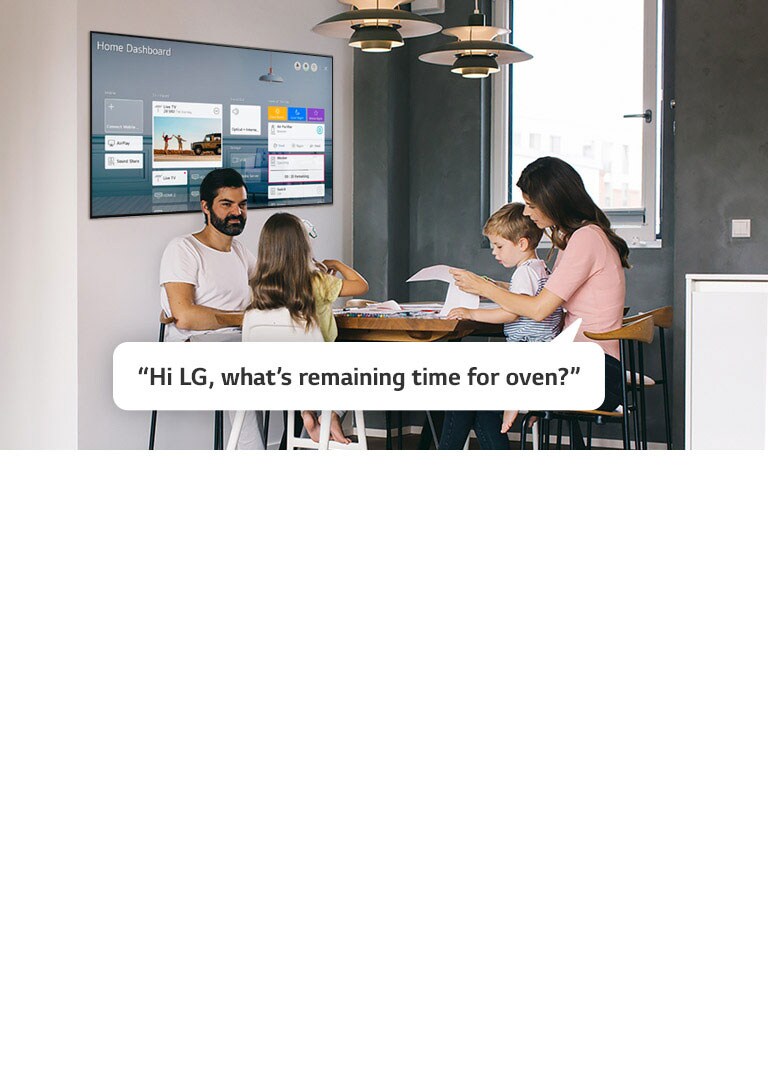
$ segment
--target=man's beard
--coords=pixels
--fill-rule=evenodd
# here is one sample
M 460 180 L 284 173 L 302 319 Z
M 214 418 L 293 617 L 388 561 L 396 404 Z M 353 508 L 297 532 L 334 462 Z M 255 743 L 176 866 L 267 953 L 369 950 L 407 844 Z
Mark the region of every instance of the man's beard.
M 231 237 L 241 234 L 244 229 L 246 222 L 245 216 L 241 215 L 236 217 L 232 216 L 226 217 L 218 217 L 211 206 L 209 219 L 211 224 L 215 229 L 224 234 Z

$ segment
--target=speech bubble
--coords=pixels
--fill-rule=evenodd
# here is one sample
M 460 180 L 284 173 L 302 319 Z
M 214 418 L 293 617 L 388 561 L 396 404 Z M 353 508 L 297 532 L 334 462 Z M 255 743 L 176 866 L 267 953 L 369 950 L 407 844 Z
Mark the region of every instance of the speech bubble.
M 206 341 L 205 346 L 176 343 L 123 343 L 115 349 L 113 360 L 113 395 L 116 405 L 124 410 L 315 409 L 410 410 L 595 409 L 604 399 L 605 354 L 596 343 L 508 343 L 493 345 L 481 342 L 415 344 L 351 342 L 331 346 L 321 342 L 251 342 L 238 344 Z

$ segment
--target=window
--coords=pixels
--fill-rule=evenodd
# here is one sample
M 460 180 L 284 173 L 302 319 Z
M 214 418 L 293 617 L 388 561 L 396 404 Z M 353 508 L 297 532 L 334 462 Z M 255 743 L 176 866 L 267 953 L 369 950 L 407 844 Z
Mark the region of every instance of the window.
M 572 0 L 494 0 L 494 24 L 512 26 L 511 43 L 532 53 L 534 60 L 506 68 L 494 81 L 494 153 L 492 165 L 494 203 L 522 199 L 515 182 L 524 166 L 541 154 L 533 139 L 577 168 L 591 196 L 604 209 L 631 246 L 657 245 L 660 232 L 660 202 L 661 0 L 583 0 L 576 13 Z

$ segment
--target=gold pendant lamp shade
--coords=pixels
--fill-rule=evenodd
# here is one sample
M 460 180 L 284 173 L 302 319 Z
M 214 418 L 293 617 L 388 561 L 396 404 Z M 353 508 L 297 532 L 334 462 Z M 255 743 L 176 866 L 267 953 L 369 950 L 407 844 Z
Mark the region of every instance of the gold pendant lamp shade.
M 338 0 L 350 10 L 324 20 L 313 28 L 314 32 L 330 37 L 348 38 L 348 44 L 365 52 L 387 52 L 404 44 L 403 38 L 428 35 L 440 31 L 441 26 L 409 11 L 401 10 L 402 0 Z
M 476 1 L 474 12 L 469 16 L 468 25 L 444 29 L 443 33 L 455 40 L 439 45 L 432 51 L 420 55 L 419 59 L 425 62 L 450 66 L 452 72 L 466 78 L 479 79 L 499 72 L 500 66 L 532 59 L 532 55 L 502 40 L 510 33 L 509 29 L 486 25 L 484 16 L 479 12 Z

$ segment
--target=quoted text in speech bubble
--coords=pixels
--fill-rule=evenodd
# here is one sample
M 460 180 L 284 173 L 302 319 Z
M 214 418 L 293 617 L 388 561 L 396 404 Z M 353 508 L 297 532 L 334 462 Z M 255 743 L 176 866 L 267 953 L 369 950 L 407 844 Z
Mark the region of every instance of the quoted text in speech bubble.
M 267 410 L 272 409 L 463 410 L 542 409 L 585 410 L 597 408 L 604 398 L 604 353 L 596 343 L 489 343 L 466 342 L 419 345 L 401 342 L 328 344 L 316 342 L 170 344 L 150 343 L 123 343 L 114 350 L 113 393 L 116 406 L 126 410 Z

